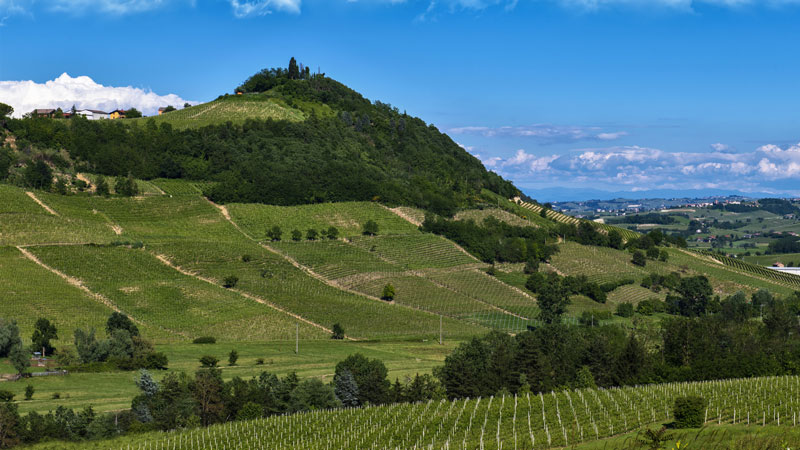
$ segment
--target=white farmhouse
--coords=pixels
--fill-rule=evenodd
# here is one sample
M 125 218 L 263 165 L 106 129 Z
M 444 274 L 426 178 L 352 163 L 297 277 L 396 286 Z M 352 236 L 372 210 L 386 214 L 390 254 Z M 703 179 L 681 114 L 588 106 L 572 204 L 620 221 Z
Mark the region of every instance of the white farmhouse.
M 80 110 L 76 111 L 76 114 L 86 117 L 88 120 L 92 120 L 109 119 L 109 113 L 103 111 L 97 110 L 83 109 L 85 110 Z

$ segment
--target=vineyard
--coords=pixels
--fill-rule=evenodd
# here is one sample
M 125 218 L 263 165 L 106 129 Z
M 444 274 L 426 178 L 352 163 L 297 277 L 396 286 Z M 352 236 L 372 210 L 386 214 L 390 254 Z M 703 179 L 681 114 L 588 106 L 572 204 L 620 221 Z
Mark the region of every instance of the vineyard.
M 272 119 L 277 120 L 300 121 L 305 120 L 305 115 L 300 111 L 286 106 L 275 100 L 263 95 L 249 95 L 245 96 L 228 96 L 219 98 L 213 101 L 156 116 L 137 119 L 129 119 L 125 121 L 142 125 L 153 119 L 158 126 L 162 123 L 168 123 L 177 129 L 190 128 L 221 124 L 229 121 L 235 123 L 243 123 L 246 119 L 263 120 Z
M 540 449 L 566 447 L 614 436 L 649 426 L 658 427 L 673 420 L 672 405 L 678 396 L 697 395 L 708 401 L 703 417 L 708 425 L 735 424 L 757 431 L 763 427 L 795 427 L 800 417 L 800 377 L 791 376 L 652 385 L 606 389 L 586 389 L 449 401 L 444 400 L 296 414 L 175 432 L 137 435 L 101 443 L 104 449 L 226 449 L 499 449 Z M 80 448 L 60 443 L 61 448 Z M 53 448 L 45 444 L 35 448 Z
M 363 230 L 363 224 L 369 220 L 377 222 L 380 235 L 419 233 L 417 227 L 389 210 L 376 203 L 364 202 L 342 202 L 305 205 L 288 207 L 256 204 L 231 204 L 227 206 L 232 218 L 249 235 L 258 239 L 266 239 L 267 230 L 274 226 L 279 226 L 283 233 L 283 240 L 290 240 L 292 230 L 297 230 L 305 234 L 309 228 L 321 232 L 334 225 L 338 230 L 340 237 L 360 236 Z
M 796 289 L 800 289 L 800 276 L 789 273 L 773 270 L 768 268 L 716 253 L 716 252 L 698 250 L 697 252 L 710 257 L 726 265 L 742 271 L 748 272 L 760 277 L 768 279 Z
M 613 230 L 617 231 L 622 236 L 623 240 L 627 241 L 632 239 L 636 239 L 641 236 L 639 233 L 629 230 L 601 223 L 591 222 L 594 226 L 607 233 Z M 548 209 L 546 213 L 548 219 L 559 223 L 563 223 L 576 226 L 581 223 L 581 219 Z M 532 211 L 537 214 L 541 214 L 543 208 L 538 205 L 522 201 L 518 204 L 524 208 Z

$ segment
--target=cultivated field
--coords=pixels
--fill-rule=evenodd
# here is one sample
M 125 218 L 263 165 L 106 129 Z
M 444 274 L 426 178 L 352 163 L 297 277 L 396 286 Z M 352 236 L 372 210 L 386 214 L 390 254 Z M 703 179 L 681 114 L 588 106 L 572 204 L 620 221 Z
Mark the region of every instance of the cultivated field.
M 242 123 L 247 119 L 262 120 L 272 119 L 277 120 L 300 121 L 304 120 L 305 116 L 301 111 L 289 107 L 276 100 L 264 95 L 243 95 L 222 97 L 210 102 L 174 111 L 160 115 L 138 119 L 128 119 L 124 123 L 134 123 L 143 127 L 148 121 L 153 120 L 158 125 L 165 123 L 169 124 L 178 129 L 191 128 L 197 128 L 210 125 L 218 125 L 225 122 Z
M 756 434 L 764 427 L 777 434 L 796 425 L 799 411 L 800 377 L 773 377 L 691 383 L 678 383 L 607 389 L 588 389 L 449 401 L 445 400 L 331 411 L 320 411 L 214 426 L 204 429 L 130 436 L 103 443 L 104 448 L 191 449 L 291 449 L 325 448 L 330 449 L 462 448 L 475 449 L 538 449 L 568 447 L 582 443 L 590 443 L 649 426 L 657 428 L 673 420 L 671 408 L 676 396 L 699 395 L 708 401 L 704 421 L 710 425 L 735 425 L 748 427 Z M 84 448 L 67 444 L 59 448 Z M 55 448 L 45 444 L 33 448 Z

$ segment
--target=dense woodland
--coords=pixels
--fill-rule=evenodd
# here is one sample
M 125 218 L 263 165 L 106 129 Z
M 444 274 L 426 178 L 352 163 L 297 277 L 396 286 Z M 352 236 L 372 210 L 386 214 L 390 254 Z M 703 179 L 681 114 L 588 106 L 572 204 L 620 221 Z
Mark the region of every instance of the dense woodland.
M 781 300 L 764 291 L 756 292 L 750 302 L 742 292 L 729 297 L 709 308 L 714 302 L 710 291 L 694 290 L 695 281 L 689 281 L 680 297 L 687 305 L 685 315 L 664 319 L 659 334 L 653 335 L 643 332 L 627 332 L 619 326 L 580 327 L 560 325 L 556 319 L 552 324 L 512 336 L 496 332 L 460 345 L 446 360 L 444 365 L 436 373 L 450 398 L 486 396 L 502 392 L 548 392 L 552 390 L 598 386 L 602 387 L 678 381 L 691 381 L 800 373 L 800 328 L 797 319 L 800 308 L 800 292 Z M 763 313 L 763 320 L 752 320 Z
M 89 121 L 78 117 L 67 120 L 38 118 L 10 119 L 7 124 L 21 148 L 66 149 L 77 170 L 113 176 L 132 176 L 145 179 L 161 177 L 216 181 L 206 194 L 213 200 L 223 202 L 254 202 L 288 205 L 333 201 L 376 200 L 391 204 L 413 205 L 451 216 L 457 207 L 470 204 L 486 189 L 508 198 L 521 194 L 512 184 L 484 168 L 480 162 L 433 126 L 380 102 L 372 103 L 353 90 L 321 74 L 312 75 L 281 69 L 261 71 L 242 85 L 246 95 L 272 95 L 290 104 L 323 105 L 328 108 L 313 108 L 303 122 L 249 120 L 240 126 L 229 123 L 179 131 L 164 123 L 147 122 L 143 125 L 121 121 Z M 7 150 L 0 158 L 0 177 L 4 177 L 11 162 Z M 64 158 L 50 152 L 47 157 L 54 166 L 65 164 Z

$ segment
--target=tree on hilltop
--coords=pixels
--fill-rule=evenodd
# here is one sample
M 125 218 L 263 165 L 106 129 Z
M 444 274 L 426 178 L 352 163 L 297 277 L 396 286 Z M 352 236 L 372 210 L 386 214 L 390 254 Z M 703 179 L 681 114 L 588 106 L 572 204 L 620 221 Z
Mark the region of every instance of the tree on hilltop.
M 300 77 L 300 72 L 296 59 L 292 56 L 289 63 L 288 71 L 288 75 L 289 79 L 299 79 Z

